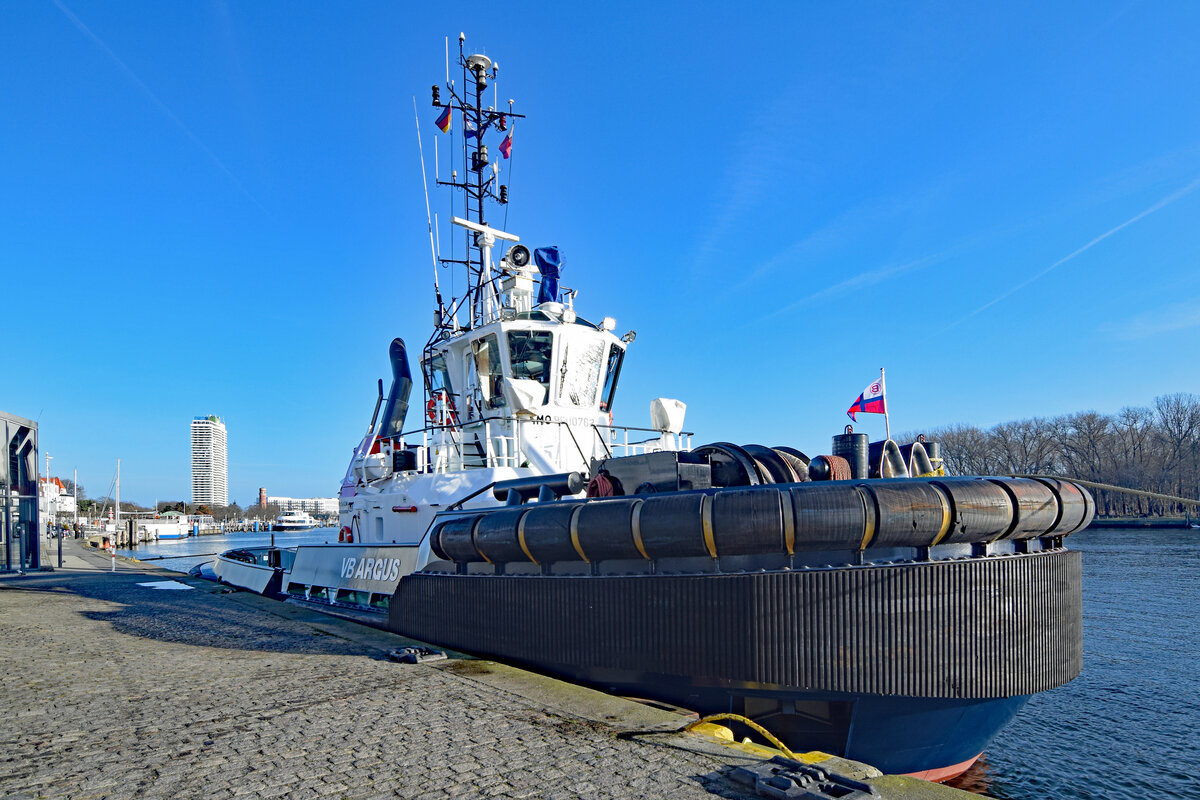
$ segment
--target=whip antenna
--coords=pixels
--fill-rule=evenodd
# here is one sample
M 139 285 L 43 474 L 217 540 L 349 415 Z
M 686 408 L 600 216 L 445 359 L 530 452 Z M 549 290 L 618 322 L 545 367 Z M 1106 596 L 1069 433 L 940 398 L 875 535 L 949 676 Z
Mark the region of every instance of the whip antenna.
M 431 249 L 431 256 L 434 268 L 434 277 L 435 293 L 438 305 L 439 317 L 439 325 L 442 309 L 442 302 L 437 272 L 438 262 L 434 239 L 432 217 L 430 207 L 422 144 L 419 121 L 415 97 L 413 95 L 414 119 L 417 129 L 419 156 L 420 156 L 422 177 L 427 215 L 427 225 Z

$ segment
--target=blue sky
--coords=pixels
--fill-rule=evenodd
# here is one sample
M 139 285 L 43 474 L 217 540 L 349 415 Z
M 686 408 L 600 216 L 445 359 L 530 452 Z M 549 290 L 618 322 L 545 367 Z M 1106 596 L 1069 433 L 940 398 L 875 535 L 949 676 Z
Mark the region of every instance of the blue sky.
M 532 245 L 559 244 L 581 314 L 637 330 L 618 394 L 616 422 L 645 426 L 652 397 L 681 398 L 698 441 L 754 442 L 826 453 L 851 401 L 886 366 L 893 432 L 1148 404 L 1160 393 L 1200 391 L 1200 95 L 1200 5 L 1178 2 L 653 4 L 464 4 L 21 0 L 0 5 L 0 254 L 6 338 L 0 409 L 38 420 L 54 469 L 103 497 L 120 457 L 124 499 L 189 499 L 189 420 L 216 413 L 228 423 L 231 497 L 246 505 L 257 494 L 332 495 L 368 419 L 393 335 L 420 349 L 431 317 L 431 271 L 413 113 L 415 95 L 428 158 L 435 133 L 428 88 L 444 76 L 444 38 L 466 31 L 469 47 L 499 61 L 501 94 L 528 116 L 515 135 L 507 227 Z M 882 436 L 883 418 L 863 416 L 857 429 Z M 449 199 L 433 197 L 444 221 Z

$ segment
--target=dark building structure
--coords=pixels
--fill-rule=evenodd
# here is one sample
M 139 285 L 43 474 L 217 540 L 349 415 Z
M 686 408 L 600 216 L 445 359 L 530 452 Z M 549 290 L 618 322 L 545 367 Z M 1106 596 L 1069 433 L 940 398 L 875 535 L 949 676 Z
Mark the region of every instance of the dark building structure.
M 41 565 L 40 560 L 38 506 L 38 434 L 36 422 L 0 411 L 0 440 L 5 446 L 0 458 L 0 497 L 3 501 L 0 510 L 0 570 L 11 571 L 38 569 Z

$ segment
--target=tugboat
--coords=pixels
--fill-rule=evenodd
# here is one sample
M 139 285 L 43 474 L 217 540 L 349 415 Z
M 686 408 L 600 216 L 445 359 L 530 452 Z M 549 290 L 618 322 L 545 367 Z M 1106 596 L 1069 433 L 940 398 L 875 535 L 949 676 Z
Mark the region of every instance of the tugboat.
M 560 286 L 564 260 L 557 246 L 533 247 L 487 221 L 486 210 L 506 204 L 510 194 L 486 142 L 503 136 L 497 151 L 508 158 L 519 113 L 487 104 L 499 67 L 485 55 L 468 54 L 459 35 L 461 80 L 433 86 L 432 99 L 443 132 L 462 125 L 461 167 L 436 183 L 464 196 L 466 217 L 451 219 L 463 239 L 460 257 L 434 259 L 466 277 L 463 294 L 444 300 L 435 277 L 433 331 L 420 354 L 423 417 L 406 427 L 413 381 L 406 343 L 395 338 L 389 350 L 393 379 L 385 401 L 382 380 L 366 434 L 355 450 L 340 488 L 340 542 L 261 552 L 233 551 L 216 562 L 225 580 L 354 617 L 407 636 L 613 691 L 673 703 L 702 713 L 735 712 L 760 722 L 794 750 L 820 750 L 871 763 L 885 771 L 943 780 L 966 770 L 1030 696 L 1074 679 L 1082 660 L 1080 558 L 1063 541 L 1092 521 L 1095 501 L 1080 486 L 1053 479 L 945 476 L 935 442 L 874 442 L 850 429 L 833 437 L 831 453 L 810 457 L 794 447 L 719 442 L 694 447 L 681 401 L 654 399 L 647 429 L 612 424 L 617 385 L 635 332 L 617 336 L 614 318 L 585 319 L 575 307 L 577 291 Z

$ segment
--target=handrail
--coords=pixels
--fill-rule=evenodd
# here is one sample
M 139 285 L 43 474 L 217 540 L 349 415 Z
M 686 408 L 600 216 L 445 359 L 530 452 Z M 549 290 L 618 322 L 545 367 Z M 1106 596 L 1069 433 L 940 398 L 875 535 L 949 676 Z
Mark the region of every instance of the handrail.
M 565 426 L 581 458 L 585 463 L 588 462 L 588 457 L 584 454 L 580 445 L 570 425 L 562 422 L 556 423 Z
M 599 428 L 594 422 L 591 427 L 596 434 L 599 441 L 604 449 L 607 458 L 611 458 L 613 456 L 613 452 L 608 443 L 600 432 Z
M 462 506 L 462 504 L 493 488 L 499 481 L 492 481 L 492 482 L 446 507 L 443 511 L 451 511 L 456 510 Z
M 514 416 L 487 416 L 474 420 L 444 425 L 430 425 L 422 428 L 405 431 L 388 438 L 394 439 L 400 439 L 406 436 L 445 429 L 460 429 L 474 426 L 493 421 L 507 421 L 520 422 L 521 418 Z M 657 429 L 619 425 L 605 425 L 597 423 L 592 423 L 592 427 L 597 430 L 601 429 L 643 432 L 659 435 L 668 432 Z M 566 421 L 558 420 L 541 420 L 540 424 L 570 425 Z M 696 435 L 692 431 L 682 431 L 673 435 L 690 437 Z
M 659 434 L 667 433 L 671 432 L 657 429 L 618 425 L 609 425 L 595 424 L 594 427 L 601 428 L 606 428 L 614 430 L 638 431 Z M 684 436 L 693 436 L 695 432 L 682 431 L 673 435 Z
M 517 449 L 507 456 L 517 463 L 521 438 L 519 423 L 531 420 L 515 415 L 492 414 L 467 421 L 459 419 L 440 425 L 429 425 L 386 437 L 393 449 L 409 449 L 423 447 L 430 451 L 439 446 L 449 449 L 452 461 L 465 463 L 468 454 L 463 446 L 467 431 L 487 430 L 494 423 L 513 423 L 512 436 L 501 433 L 499 437 Z M 590 427 L 596 434 L 606 458 L 613 457 L 615 448 L 619 446 L 630 452 L 640 452 L 636 448 L 644 448 L 669 432 L 650 428 L 592 423 Z M 558 426 L 559 430 L 565 428 L 581 460 L 588 462 L 589 458 L 569 421 L 543 418 L 533 418 L 538 424 Z M 682 450 L 690 449 L 691 431 L 670 434 L 676 439 L 676 447 Z M 608 441 L 613 431 L 625 431 L 624 443 Z M 629 442 L 630 432 L 654 434 L 644 440 Z M 485 466 L 499 460 L 499 456 L 489 457 L 485 454 Z M 406 438 L 422 436 L 422 442 L 410 444 Z M 429 459 L 423 467 L 434 472 L 433 460 Z M 494 437 L 488 435 L 489 446 Z

